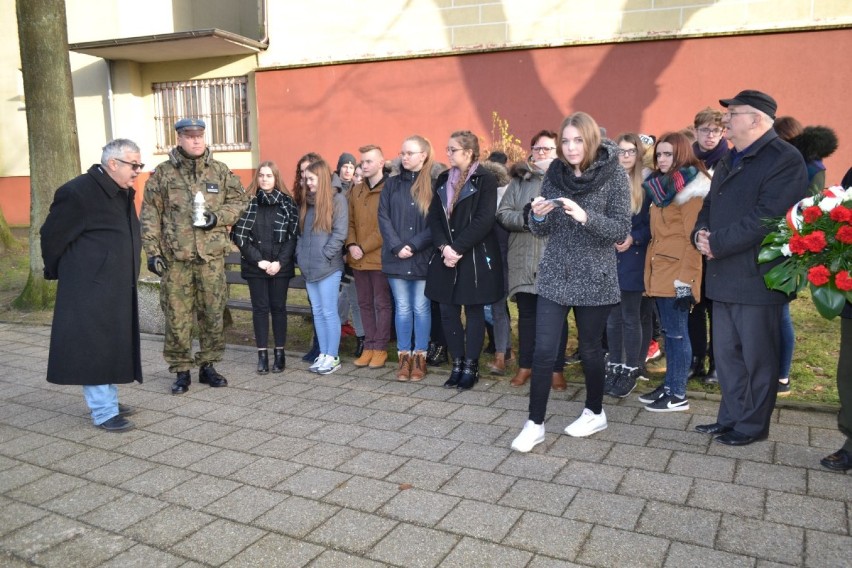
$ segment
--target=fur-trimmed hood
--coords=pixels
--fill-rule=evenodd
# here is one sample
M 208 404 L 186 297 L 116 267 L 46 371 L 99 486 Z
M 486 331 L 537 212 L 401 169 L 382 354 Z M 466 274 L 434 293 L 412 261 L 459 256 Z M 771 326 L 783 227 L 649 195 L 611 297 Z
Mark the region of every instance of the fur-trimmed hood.
M 504 165 L 499 163 L 485 160 L 479 162 L 479 165 L 494 175 L 497 179 L 499 188 L 500 187 L 510 184 L 511 178 L 507 169 Z
M 804 128 L 802 133 L 790 140 L 790 143 L 799 150 L 807 163 L 816 160 L 821 160 L 832 155 L 838 146 L 838 139 L 835 132 L 830 128 L 823 126 L 809 126 Z
M 534 177 L 542 179 L 546 171 L 538 168 L 535 164 L 525 161 L 514 163 L 509 171 L 510 177 L 523 181 L 528 181 Z
M 712 179 L 702 172 L 699 172 L 697 176 L 690 182 L 675 197 L 673 202 L 679 206 L 680 206 L 695 197 L 699 197 L 703 199 L 709 192 Z

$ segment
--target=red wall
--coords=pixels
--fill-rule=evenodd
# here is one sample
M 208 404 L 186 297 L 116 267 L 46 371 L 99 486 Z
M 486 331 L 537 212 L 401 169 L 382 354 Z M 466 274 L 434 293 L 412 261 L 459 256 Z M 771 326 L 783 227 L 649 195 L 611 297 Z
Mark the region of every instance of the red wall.
M 492 110 L 509 121 L 510 129 L 528 147 L 530 136 L 543 127 L 556 130 L 563 117 L 578 109 L 591 113 L 611 136 L 627 130 L 658 134 L 690 125 L 696 112 L 708 105 L 719 108 L 718 99 L 730 97 L 742 89 L 755 88 L 771 94 L 779 103 L 779 115 L 792 114 L 804 124 L 823 124 L 835 129 L 842 145 L 827 162 L 829 183 L 837 183 L 852 163 L 852 102 L 848 94 L 852 73 L 847 55 L 852 51 L 852 31 L 826 31 L 642 42 L 515 51 L 267 71 L 256 74 L 260 158 L 278 161 L 287 186 L 292 182 L 296 160 L 307 151 L 318 151 L 334 166 L 341 151 L 355 152 L 360 144 L 379 143 L 388 157 L 397 153 L 404 137 L 417 132 L 431 139 L 442 162 L 449 133 L 460 128 L 474 130 L 487 146 L 491 139 Z

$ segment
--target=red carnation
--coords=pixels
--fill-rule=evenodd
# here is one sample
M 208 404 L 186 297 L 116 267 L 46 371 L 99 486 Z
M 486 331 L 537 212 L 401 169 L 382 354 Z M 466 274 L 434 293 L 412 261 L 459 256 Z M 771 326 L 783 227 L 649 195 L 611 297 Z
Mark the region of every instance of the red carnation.
M 835 283 L 838 289 L 842 291 L 848 291 L 852 290 L 852 279 L 849 272 L 850 271 L 842 270 L 837 273 L 835 279 Z
M 800 235 L 795 235 L 790 238 L 789 245 L 790 249 L 793 254 L 802 255 L 807 252 L 807 248 L 805 244 L 804 238 Z
M 831 274 L 828 268 L 823 265 L 818 265 L 809 269 L 807 277 L 812 284 L 816 286 L 822 286 L 829 282 Z
M 808 223 L 813 223 L 819 219 L 822 215 L 822 211 L 820 207 L 816 206 L 811 206 L 804 209 L 802 214 L 805 222 Z
M 848 225 L 842 225 L 836 234 L 836 239 L 840 242 L 846 244 L 852 244 L 852 226 Z
M 839 205 L 830 211 L 830 217 L 833 221 L 838 222 L 852 222 L 852 209 L 843 205 Z
M 818 253 L 827 247 L 827 242 L 823 231 L 815 231 L 804 237 L 804 243 L 807 250 L 814 253 Z

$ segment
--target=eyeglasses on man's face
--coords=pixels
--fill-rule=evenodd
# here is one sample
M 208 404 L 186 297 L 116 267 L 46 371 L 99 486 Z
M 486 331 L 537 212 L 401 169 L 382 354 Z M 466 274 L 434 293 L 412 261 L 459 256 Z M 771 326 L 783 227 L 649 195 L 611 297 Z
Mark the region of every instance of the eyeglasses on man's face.
M 723 128 L 716 128 L 702 127 L 697 129 L 698 133 L 704 136 L 719 136 L 723 132 Z
M 533 152 L 538 153 L 546 153 L 551 152 L 556 150 L 556 146 L 534 146 L 531 148 Z
M 134 171 L 139 171 L 143 169 L 144 167 L 144 163 L 132 162 L 117 158 L 113 158 L 117 161 L 130 166 Z
M 617 150 L 617 155 L 620 156 L 633 156 L 637 155 L 637 151 L 636 148 L 631 148 L 629 149 L 621 149 Z

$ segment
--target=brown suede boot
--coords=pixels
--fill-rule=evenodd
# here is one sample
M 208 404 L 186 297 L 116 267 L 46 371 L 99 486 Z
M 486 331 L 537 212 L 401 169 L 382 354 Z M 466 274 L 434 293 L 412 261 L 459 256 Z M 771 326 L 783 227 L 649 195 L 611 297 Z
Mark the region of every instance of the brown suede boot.
M 356 367 L 362 368 L 363 367 L 367 367 L 370 363 L 372 359 L 373 355 L 373 350 L 364 349 L 359 357 L 354 360 L 353 363 Z
M 559 391 L 563 391 L 567 389 L 567 384 L 565 380 L 563 372 L 553 372 L 552 377 L 552 390 Z
M 489 366 L 489 372 L 494 375 L 499 375 L 501 376 L 505 374 L 506 365 L 505 358 L 505 353 L 495 353 L 493 362 Z
M 396 375 L 398 381 L 405 382 L 410 380 L 411 376 L 412 359 L 409 352 L 399 352 L 398 357 L 399 362 L 398 365 L 398 369 Z
M 412 360 L 410 380 L 413 382 L 421 381 L 425 376 L 427 372 L 426 351 L 419 351 L 414 353 Z
M 516 374 L 510 381 L 510 386 L 515 387 L 522 387 L 530 380 L 532 372 L 530 368 L 519 368 Z

